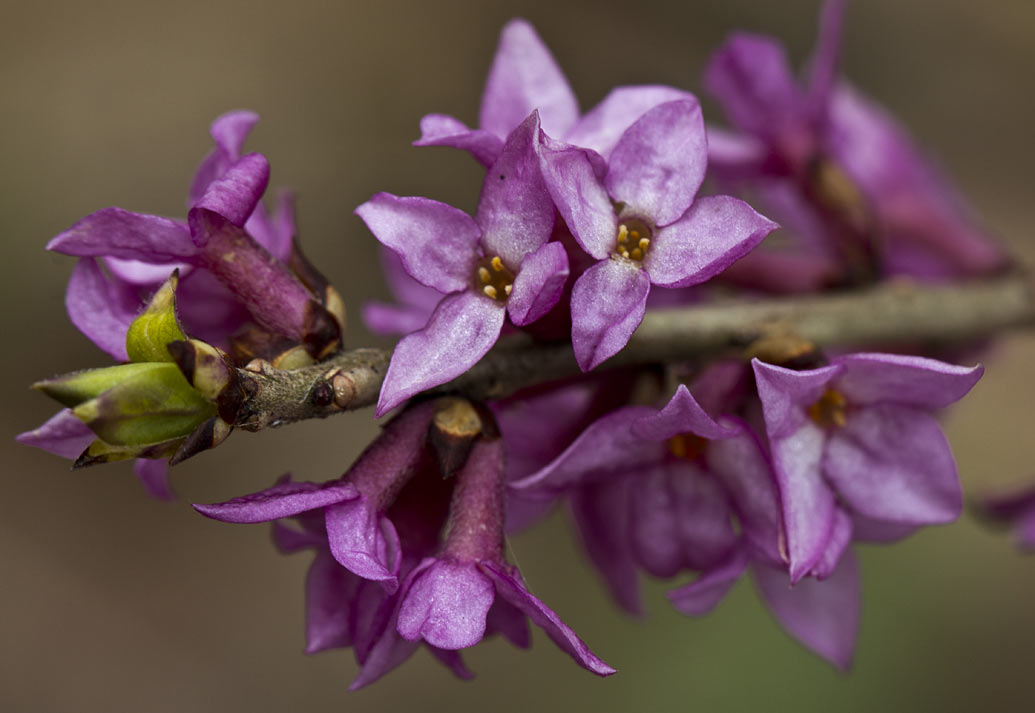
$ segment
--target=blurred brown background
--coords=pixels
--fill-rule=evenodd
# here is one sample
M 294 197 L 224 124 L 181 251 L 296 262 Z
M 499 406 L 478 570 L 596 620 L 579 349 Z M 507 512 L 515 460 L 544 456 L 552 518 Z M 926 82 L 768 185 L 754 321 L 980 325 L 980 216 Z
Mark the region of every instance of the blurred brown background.
M 307 250 L 342 290 L 355 315 L 364 296 L 383 296 L 372 240 L 350 211 L 377 190 L 427 195 L 473 209 L 479 184 L 479 167 L 458 152 L 410 148 L 422 113 L 442 110 L 473 122 L 499 28 L 512 15 L 529 17 L 551 46 L 586 109 L 618 83 L 659 82 L 697 90 L 705 58 L 734 26 L 782 36 L 797 62 L 806 56 L 814 35 L 817 0 L 719 0 L 474 3 L 446 2 L 74 2 L 3 3 L 0 12 L 0 225 L 3 237 L 3 475 L 0 508 L 0 711 L 131 711 L 614 710 L 1022 710 L 1035 700 L 1035 559 L 1016 556 L 1006 539 L 983 531 L 968 518 L 953 527 L 932 529 L 896 547 L 863 549 L 865 604 L 855 671 L 841 676 L 779 631 L 746 582 L 707 620 L 689 621 L 667 608 L 661 583 L 648 586 L 651 615 L 640 623 L 618 616 L 575 548 L 560 516 L 511 544 L 533 590 L 560 613 L 620 674 L 605 681 L 584 673 L 540 636 L 529 653 L 492 640 L 469 653 L 477 680 L 459 683 L 423 653 L 369 690 L 347 694 L 355 669 L 349 651 L 303 656 L 303 579 L 308 557 L 281 557 L 270 548 L 266 528 L 222 525 L 196 516 L 185 502 L 218 500 L 264 487 L 289 468 L 302 480 L 337 476 L 375 431 L 369 411 L 267 433 L 235 435 L 226 445 L 177 469 L 173 482 L 184 500 L 172 505 L 150 500 L 124 465 L 70 474 L 66 461 L 13 443 L 14 434 L 39 424 L 54 408 L 27 384 L 53 374 L 107 361 L 66 322 L 62 297 L 73 260 L 42 251 L 46 240 L 88 212 L 110 205 L 182 217 L 185 187 L 209 145 L 207 123 L 222 111 L 246 106 L 264 117 L 247 146 L 270 156 L 274 185 L 292 185 L 300 194 L 300 223 Z M 897 114 L 950 171 L 995 231 L 1032 258 L 1032 149 L 1035 10 L 1028 0 L 866 0 L 850 9 L 845 62 L 848 75 Z M 947 420 L 965 484 L 971 492 L 1035 475 L 1035 445 L 1031 425 L 1033 336 L 1013 335 L 987 357 L 987 377 Z M 349 330 L 352 345 L 371 343 L 356 318 Z

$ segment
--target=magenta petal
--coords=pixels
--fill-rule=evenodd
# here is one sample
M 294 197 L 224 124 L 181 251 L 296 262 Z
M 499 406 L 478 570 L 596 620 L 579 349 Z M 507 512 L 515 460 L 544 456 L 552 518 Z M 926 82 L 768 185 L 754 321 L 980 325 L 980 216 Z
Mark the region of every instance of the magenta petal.
M 690 461 L 673 462 L 669 461 L 659 466 L 642 469 L 636 476 L 635 485 L 630 488 L 630 528 L 633 551 L 637 560 L 646 571 L 658 577 L 671 578 L 683 568 L 701 570 L 715 566 L 731 552 L 737 540 L 726 498 L 717 482 Z
M 529 648 L 532 642 L 527 617 L 518 609 L 501 597 L 497 597 L 488 613 L 486 636 L 499 633 L 503 636 L 512 644 L 520 648 Z
M 512 292 L 507 301 L 507 310 L 511 320 L 516 326 L 524 326 L 537 320 L 549 312 L 560 299 L 569 275 L 569 266 L 567 254 L 562 244 L 558 242 L 548 242 L 535 251 L 526 255 L 522 261 L 514 282 Z
M 224 114 L 216 118 L 210 126 L 210 134 L 216 145 L 198 168 L 190 188 L 188 203 L 188 208 L 193 206 L 202 196 L 210 183 L 223 174 L 228 166 L 240 156 L 245 140 L 259 120 L 258 114 L 245 110 L 236 110 Z
M 552 136 L 562 137 L 579 117 L 578 103 L 564 75 L 530 23 L 520 19 L 509 21 L 502 30 L 498 47 L 484 89 L 479 117 L 480 127 L 504 138 L 534 109 L 538 109 L 542 117 L 543 129 Z
M 689 616 L 703 616 L 713 609 L 742 575 L 747 565 L 747 557 L 743 549 L 737 549 L 721 564 L 703 573 L 693 581 L 668 593 L 668 597 L 674 608 Z
M 421 329 L 427 324 L 428 313 L 408 307 L 395 305 L 372 300 L 362 303 L 361 314 L 364 325 L 373 333 L 385 336 L 403 336 Z
M 590 425 L 554 460 L 536 473 L 510 484 L 520 490 L 533 490 L 560 493 L 573 487 L 595 483 L 603 479 L 619 474 L 659 456 L 658 447 L 651 443 L 647 443 L 633 432 L 633 425 L 655 413 L 652 408 L 639 406 L 629 406 L 607 414 Z
M 815 566 L 810 570 L 810 575 L 819 580 L 823 580 L 829 577 L 837 567 L 844 553 L 852 542 L 854 534 L 852 517 L 838 506 L 835 512 L 833 527 L 825 551 Z
M 508 137 L 499 157 L 488 170 L 483 184 L 475 219 L 482 233 L 481 242 L 487 256 L 499 256 L 511 270 L 517 270 L 525 256 L 537 250 L 549 240 L 555 220 L 555 209 L 542 175 L 540 154 L 539 117 L 534 110 Z
M 350 646 L 352 642 L 349 627 L 349 611 L 353 604 L 358 579 L 351 574 L 324 550 L 318 552 L 308 571 L 306 581 L 306 653 L 311 654 L 330 649 Z
M 491 578 L 499 595 L 521 611 L 550 637 L 556 645 L 570 655 L 575 661 L 588 670 L 600 676 L 607 676 L 617 672 L 592 653 L 586 644 L 550 609 L 538 599 L 528 592 L 520 581 L 506 572 L 496 563 L 483 562 L 479 566 L 480 570 Z
M 597 484 L 575 490 L 570 497 L 571 511 L 583 546 L 588 556 L 603 578 L 615 602 L 628 613 L 641 616 L 644 612 L 640 593 L 638 567 L 632 555 L 629 540 L 629 514 L 628 501 L 631 479 L 623 478 L 614 481 Z
M 776 618 L 785 629 L 808 648 L 842 669 L 848 669 L 851 664 L 859 620 L 860 590 L 858 567 L 854 553 L 847 552 L 838 567 L 829 578 L 823 581 L 808 579 L 790 587 L 784 571 L 764 566 L 754 566 L 752 570 L 761 593 Z
M 701 109 L 695 98 L 689 98 L 663 104 L 651 109 L 635 122 L 622 136 L 610 157 L 605 184 L 612 198 L 626 205 L 625 212 L 645 218 L 656 226 L 664 226 L 676 221 L 690 206 L 703 180 L 707 165 L 707 143 Z
M 834 358 L 833 363 L 843 365 L 844 370 L 837 380 L 837 389 L 854 405 L 890 403 L 934 409 L 947 406 L 959 400 L 970 391 L 983 374 L 983 366 L 964 367 L 922 357 L 893 354 L 861 353 Z
M 364 496 L 330 505 L 325 510 L 326 529 L 331 552 L 338 563 L 361 578 L 382 583 L 387 594 L 393 594 L 398 586 L 397 576 L 400 565 L 400 546 L 398 536 L 390 520 L 376 511 Z
M 765 176 L 764 162 L 769 152 L 765 144 L 754 136 L 723 130 L 709 125 L 707 129 L 708 145 L 708 168 L 714 176 L 724 181 L 755 179 Z
M 809 64 L 808 100 L 810 109 L 811 118 L 820 121 L 825 120 L 838 73 L 838 62 L 841 50 L 845 4 L 844 0 L 828 0 L 823 6 L 817 43 Z
M 357 498 L 358 494 L 350 483 L 338 480 L 320 484 L 309 482 L 283 482 L 264 490 L 217 504 L 193 504 L 194 509 L 212 519 L 234 523 L 253 523 L 270 521 Z
M 112 276 L 122 281 L 138 286 L 153 288 L 167 280 L 174 270 L 179 270 L 181 279 L 193 269 L 189 263 L 155 263 L 109 257 L 104 257 L 104 263 Z
M 614 88 L 597 106 L 581 117 L 566 135 L 555 135 L 571 144 L 593 150 L 605 157 L 609 156 L 625 131 L 646 112 L 660 104 L 685 99 L 694 99 L 693 95 L 685 91 L 662 85 L 637 85 Z
M 429 558 L 416 568 L 408 579 L 398 617 L 397 630 L 402 637 L 409 640 L 423 639 L 433 646 L 450 650 L 466 648 L 478 644 L 485 632 L 487 615 L 496 595 L 496 589 L 491 579 L 481 572 L 474 562 L 456 562 Z
M 176 499 L 169 482 L 169 466 L 167 460 L 136 459 L 134 463 L 134 473 L 144 486 L 152 497 L 160 500 L 171 501 Z
M 711 196 L 698 199 L 681 219 L 657 231 L 643 263 L 653 283 L 669 287 L 684 287 L 700 283 L 718 274 L 756 247 L 778 225 L 754 211 L 746 202 L 727 196 Z
M 70 277 L 66 292 L 65 304 L 71 322 L 99 347 L 118 361 L 128 361 L 125 343 L 128 327 L 137 316 L 142 306 L 135 289 L 117 280 L 108 280 L 93 259 L 85 258 L 79 260 Z
M 379 417 L 412 396 L 425 390 L 445 383 L 464 373 L 484 356 L 498 339 L 506 314 L 502 304 L 472 291 L 466 291 L 443 298 L 423 329 L 407 336 L 396 345 L 381 391 L 375 415 Z
M 705 71 L 704 84 L 707 90 L 718 99 L 731 123 L 742 131 L 764 137 L 772 136 L 792 125 L 800 119 L 804 98 L 790 69 L 783 47 L 773 38 L 741 33 L 734 35 L 713 55 Z
M 244 225 L 245 231 L 276 258 L 285 263 L 289 261 L 292 245 L 296 230 L 295 222 L 294 195 L 290 190 L 277 190 L 275 209 L 272 218 L 267 212 L 263 204 L 259 203 Z
M 646 272 L 629 260 L 608 259 L 599 262 L 584 272 L 574 284 L 571 297 L 572 339 L 576 359 L 582 371 L 589 371 L 621 350 L 642 321 L 650 288 L 650 281 Z
M 361 670 L 349 687 L 349 691 L 356 691 L 376 681 L 389 672 L 403 663 L 415 652 L 419 645 L 419 641 L 409 641 L 401 637 L 396 630 L 396 620 L 394 615 L 388 622 L 386 627 L 369 650 L 365 658 L 361 660 Z
M 286 525 L 280 521 L 274 521 L 271 526 L 271 538 L 278 551 L 283 554 L 291 554 L 309 548 L 326 548 L 326 535 L 321 521 L 319 533 L 304 529 L 300 530 Z
M 62 409 L 36 429 L 18 434 L 15 440 L 24 445 L 36 447 L 64 458 L 75 459 L 95 440 L 96 436 L 85 424 L 72 413 L 71 409 Z
M 852 513 L 852 519 L 853 523 L 852 532 L 853 541 L 859 542 L 886 543 L 894 542 L 909 536 L 918 530 L 923 525 L 915 525 L 881 521 L 865 517 L 857 513 Z
M 962 509 L 962 493 L 955 462 L 948 443 L 936 419 L 926 412 L 918 409 L 888 404 L 865 407 L 848 414 L 845 426 L 832 432 L 823 461 L 824 472 L 844 502 L 853 510 L 873 519 L 908 524 L 933 524 L 955 521 Z
M 475 674 L 467 668 L 459 651 L 441 649 L 430 645 L 428 647 L 431 654 L 441 663 L 445 666 L 458 678 L 462 680 L 470 680 L 474 678 Z
M 543 148 L 543 174 L 557 209 L 575 239 L 586 252 L 599 260 L 606 259 L 616 246 L 618 225 L 612 201 L 594 167 L 591 152 L 562 144 Z
M 229 222 L 238 227 L 242 227 L 253 212 L 266 189 L 269 177 L 269 163 L 262 154 L 252 153 L 242 157 L 232 164 L 223 175 L 209 184 L 204 194 L 191 210 L 188 219 L 195 245 L 202 247 L 206 240 L 204 231 L 196 227 L 198 211 L 209 211 L 221 216 Z
M 783 564 L 784 556 L 781 552 L 782 529 L 780 503 L 773 471 L 757 438 L 743 425 L 735 437 L 710 442 L 705 452 L 705 461 L 710 471 L 728 491 L 737 514 L 743 535 L 751 547 L 751 558 L 765 560 L 774 565 Z M 732 428 L 738 425 L 734 421 L 724 418 L 724 424 Z
M 382 244 L 391 249 L 400 257 L 407 272 L 423 284 L 445 293 L 455 292 L 466 289 L 473 279 L 480 231 L 474 220 L 464 212 L 443 203 L 420 197 L 400 197 L 381 192 L 354 210 Z
M 158 216 L 134 213 L 115 207 L 110 207 L 91 214 L 79 220 L 67 230 L 54 237 L 47 245 L 47 249 L 65 254 L 83 257 L 92 256 L 107 256 L 125 259 L 175 263 L 196 256 L 197 250 L 191 239 L 187 226 L 181 222 Z
M 703 438 L 712 440 L 731 437 L 737 433 L 737 429 L 731 429 L 719 424 L 708 415 L 693 397 L 685 385 L 680 384 L 669 402 L 659 411 L 636 422 L 632 428 L 633 433 L 644 440 L 663 441 L 680 434 L 693 433 Z
M 421 137 L 412 144 L 417 147 L 432 146 L 445 146 L 467 151 L 478 161 L 487 167 L 495 161 L 502 150 L 503 142 L 501 137 L 482 129 L 471 129 L 458 120 L 450 116 L 438 114 L 427 114 L 420 120 Z
M 766 430 L 771 441 L 792 434 L 808 420 L 805 410 L 819 399 L 832 381 L 843 371 L 843 367 L 833 365 L 811 370 L 797 371 L 765 363 L 753 358 L 752 364 L 765 419 Z

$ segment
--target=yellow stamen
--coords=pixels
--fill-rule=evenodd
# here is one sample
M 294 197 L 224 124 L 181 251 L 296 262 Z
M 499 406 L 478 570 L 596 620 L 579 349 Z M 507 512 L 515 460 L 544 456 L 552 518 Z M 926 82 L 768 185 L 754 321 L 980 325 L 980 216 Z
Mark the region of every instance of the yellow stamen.
M 626 243 L 628 240 L 628 231 L 627 227 L 622 223 L 619 227 L 619 231 L 617 241 L 620 245 Z
M 811 419 L 820 426 L 834 426 L 841 427 L 845 426 L 846 420 L 845 410 L 848 402 L 841 393 L 833 389 L 828 389 L 816 402 L 809 406 L 808 413 Z
M 497 272 L 502 272 L 504 268 L 500 256 L 496 256 L 492 258 L 491 263 L 492 268 Z
M 633 241 L 636 241 L 640 239 L 640 235 L 639 231 L 635 230 L 630 230 L 629 235 Z
M 508 297 L 511 293 L 513 289 L 513 284 L 506 284 L 504 287 L 504 292 Z
M 478 276 L 482 283 L 489 283 L 491 277 L 490 273 L 488 269 L 484 267 L 478 267 Z
M 629 251 L 623 248 L 621 249 L 620 250 L 620 255 L 623 257 L 628 258 L 631 256 L 630 255 Z
M 495 287 L 491 285 L 486 285 L 482 288 L 485 295 L 493 299 L 495 299 L 498 293 Z
M 639 248 L 634 248 L 631 252 L 630 257 L 634 260 L 642 260 L 643 256 L 643 251 Z
M 646 238 L 641 238 L 638 243 L 638 246 L 641 250 L 646 251 L 650 244 L 650 240 Z

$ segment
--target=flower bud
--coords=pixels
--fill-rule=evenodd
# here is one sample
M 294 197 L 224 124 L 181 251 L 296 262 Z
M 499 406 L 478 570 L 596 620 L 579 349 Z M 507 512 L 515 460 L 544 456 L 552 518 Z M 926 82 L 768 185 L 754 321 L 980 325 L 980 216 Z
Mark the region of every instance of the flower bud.
M 152 297 L 143 313 L 131 323 L 126 335 L 126 350 L 131 362 L 170 362 L 172 358 L 166 348 L 168 343 L 187 338 L 177 320 L 175 306 L 175 292 L 180 278 L 177 269 Z

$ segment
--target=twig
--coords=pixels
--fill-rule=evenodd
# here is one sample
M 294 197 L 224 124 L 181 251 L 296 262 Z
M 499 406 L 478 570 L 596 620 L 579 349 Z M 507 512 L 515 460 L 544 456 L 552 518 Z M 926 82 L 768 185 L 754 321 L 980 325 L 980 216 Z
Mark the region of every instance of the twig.
M 833 345 L 855 347 L 902 344 L 947 343 L 979 339 L 1007 329 L 1035 324 L 1035 291 L 1026 274 L 1015 273 L 998 279 L 947 286 L 920 285 L 904 282 L 889 282 L 866 290 L 751 302 L 740 301 L 649 311 L 626 348 L 599 369 L 684 361 L 745 348 L 758 338 L 776 333 L 791 333 L 820 347 Z M 239 370 L 248 395 L 239 416 L 238 427 L 255 431 L 375 404 L 392 352 L 384 349 L 359 349 L 340 354 L 317 365 L 290 371 L 268 370 L 261 374 Z M 579 375 L 570 344 L 538 345 L 522 334 L 501 340 L 477 365 L 455 380 L 433 390 L 437 393 L 457 392 L 478 399 L 500 398 L 522 388 Z

